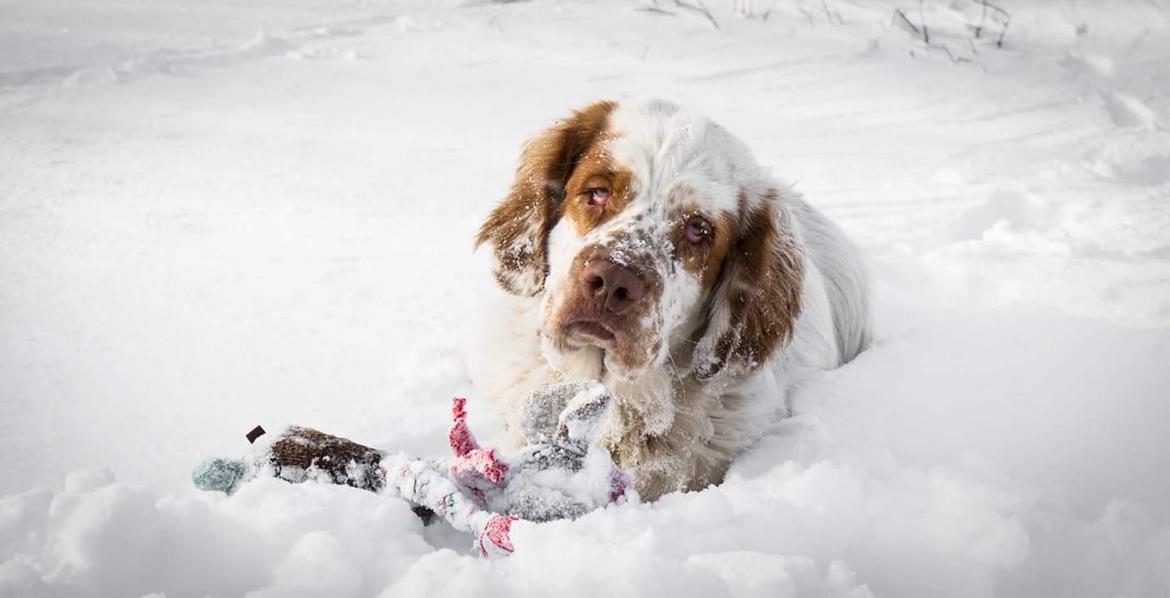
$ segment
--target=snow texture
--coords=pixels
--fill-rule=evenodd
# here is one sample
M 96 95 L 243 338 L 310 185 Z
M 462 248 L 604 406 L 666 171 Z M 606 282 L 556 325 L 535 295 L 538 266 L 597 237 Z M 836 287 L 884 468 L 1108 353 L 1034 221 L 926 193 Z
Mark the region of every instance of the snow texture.
M 1170 155 L 1170 10 L 1146 0 L 999 2 L 1011 20 L 966 1 L 704 2 L 712 17 L 672 2 L 425 0 L 241 2 L 0 0 L 0 453 L 0 596 L 278 596 L 559 595 L 988 597 L 1170 596 Z M 843 368 L 816 376 L 792 395 L 792 414 L 736 461 L 723 485 L 646 504 L 614 505 L 571 520 L 513 525 L 514 556 L 486 562 L 467 550 L 470 537 L 419 520 L 404 501 L 335 485 L 256 479 L 229 497 L 191 489 L 188 471 L 205 457 L 236 453 L 242 431 L 256 421 L 295 421 L 418 456 L 444 455 L 449 397 L 478 395 L 464 368 L 473 324 L 489 325 L 496 290 L 488 255 L 470 253 L 475 227 L 508 187 L 523 139 L 598 97 L 657 96 L 695 107 L 743 139 L 764 163 L 844 228 L 864 251 L 875 277 L 875 345 Z M 493 447 L 503 431 L 489 427 L 480 440 Z

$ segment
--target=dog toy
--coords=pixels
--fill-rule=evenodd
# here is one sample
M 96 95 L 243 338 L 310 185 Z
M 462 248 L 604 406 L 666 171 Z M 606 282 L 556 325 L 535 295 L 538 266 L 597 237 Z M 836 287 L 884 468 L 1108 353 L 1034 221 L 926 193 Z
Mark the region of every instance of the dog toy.
M 628 476 L 615 465 L 608 451 L 596 444 L 612 398 L 602 384 L 590 381 L 548 385 L 530 395 L 523 425 L 524 436 L 533 442 L 507 458 L 493 449 L 480 447 L 468 427 L 464 398 L 453 398 L 452 421 L 448 435 L 452 456 L 446 459 L 419 459 L 400 452 L 391 454 L 309 428 L 291 426 L 270 436 L 259 425 L 246 435 L 254 450 L 242 460 L 215 458 L 199 464 L 193 472 L 193 482 L 199 489 L 232 493 L 242 484 L 258 476 L 270 476 L 294 483 L 313 481 L 345 485 L 369 491 L 394 495 L 408 501 L 424 519 L 436 516 L 474 537 L 474 548 L 483 557 L 505 556 L 514 550 L 509 534 L 512 522 L 519 519 L 536 522 L 575 517 L 607 504 L 638 500 Z

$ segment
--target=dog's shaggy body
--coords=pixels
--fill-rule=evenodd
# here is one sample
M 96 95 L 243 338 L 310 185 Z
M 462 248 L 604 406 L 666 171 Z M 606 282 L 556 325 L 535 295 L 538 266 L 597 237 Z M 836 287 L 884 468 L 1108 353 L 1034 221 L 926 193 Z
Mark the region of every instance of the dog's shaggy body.
M 621 466 L 633 475 L 639 493 L 648 500 L 677 489 L 698 489 L 721 480 L 733 456 L 759 437 L 764 428 L 787 411 L 786 397 L 791 386 L 807 373 L 839 366 L 867 347 L 870 329 L 866 274 L 857 251 L 834 224 L 759 167 L 745 146 L 727 131 L 694 112 L 656 101 L 597 102 L 528 142 L 510 193 L 485 221 L 476 242 L 493 247 L 497 281 L 515 297 L 503 313 L 491 319 L 492 353 L 474 361 L 472 374 L 482 395 L 495 402 L 513 439 L 520 443 L 521 420 L 530 391 L 550 382 L 579 379 L 602 380 L 615 396 L 605 440 Z

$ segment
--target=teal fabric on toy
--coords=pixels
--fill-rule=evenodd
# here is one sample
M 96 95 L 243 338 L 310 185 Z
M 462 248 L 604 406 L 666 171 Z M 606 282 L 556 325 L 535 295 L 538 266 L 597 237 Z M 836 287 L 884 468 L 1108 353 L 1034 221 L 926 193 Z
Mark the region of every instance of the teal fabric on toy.
M 192 481 L 197 488 L 206 491 L 218 491 L 226 493 L 231 493 L 239 482 L 245 477 L 246 467 L 244 463 L 240 461 L 220 458 L 214 458 L 203 462 L 194 469 L 192 476 Z

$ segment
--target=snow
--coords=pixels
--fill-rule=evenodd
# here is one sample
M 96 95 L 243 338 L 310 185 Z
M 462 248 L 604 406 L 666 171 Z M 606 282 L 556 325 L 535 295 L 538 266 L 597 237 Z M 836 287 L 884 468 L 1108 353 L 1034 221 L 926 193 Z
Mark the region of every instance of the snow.
M 1003 49 L 994 47 L 997 23 L 970 42 L 978 2 L 829 0 L 756 3 L 754 18 L 734 15 L 730 1 L 706 0 L 716 22 L 665 1 L 662 15 L 633 0 L 515 2 L 262 0 L 248 2 L 0 0 L 0 454 L 0 596 L 201 596 L 594 595 L 602 592 L 689 596 L 1164 596 L 1170 593 L 1170 368 L 1170 9 L 1154 1 L 999 2 L 1012 14 Z M 738 460 L 720 487 L 596 511 L 577 520 L 513 526 L 514 556 L 493 562 L 474 557 L 467 537 L 421 523 L 404 502 L 349 488 L 255 480 L 230 497 L 193 490 L 190 469 L 206 456 L 239 456 L 253 424 L 292 421 L 390 450 L 442 455 L 450 396 L 471 396 L 471 426 L 487 446 L 502 432 L 478 411 L 464 364 L 470 332 L 497 296 L 486 255 L 472 255 L 473 231 L 507 187 L 522 140 L 577 105 L 627 95 L 658 96 L 695 106 L 744 139 L 761 160 L 844 227 L 870 258 L 876 289 L 877 344 L 848 366 L 820 376 L 793 397 L 794 414 Z M 895 7 L 931 29 L 931 48 L 892 18 Z

